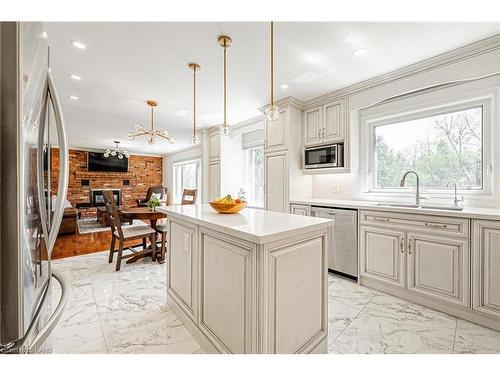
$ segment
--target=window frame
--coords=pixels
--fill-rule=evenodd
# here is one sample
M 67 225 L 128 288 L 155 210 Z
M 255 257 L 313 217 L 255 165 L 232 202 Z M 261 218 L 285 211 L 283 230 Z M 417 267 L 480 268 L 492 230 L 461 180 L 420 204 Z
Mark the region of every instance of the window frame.
M 194 158 L 196 159 L 191 159 L 174 162 L 172 166 L 172 185 L 173 189 L 172 196 L 173 203 L 181 203 L 182 197 L 182 190 L 180 193 L 180 199 L 181 200 L 177 201 L 176 192 L 176 167 L 181 167 L 185 165 L 197 163 L 197 194 L 198 198 L 202 196 L 202 162 L 201 158 Z
M 468 189 L 458 186 L 457 191 L 462 195 L 472 196 L 477 195 L 486 195 L 491 196 L 493 192 L 492 165 L 492 116 L 492 95 L 457 102 L 453 102 L 449 99 L 445 102 L 441 101 L 437 106 L 417 105 L 409 111 L 395 110 L 385 110 L 381 108 L 371 108 L 361 117 L 362 137 L 366 142 L 361 142 L 362 149 L 366 150 L 362 156 L 364 167 L 362 172 L 364 180 L 364 191 L 362 195 L 379 196 L 406 197 L 413 194 L 411 187 L 405 188 L 375 188 L 376 168 L 376 147 L 375 128 L 382 126 L 436 116 L 473 108 L 482 107 L 482 123 L 481 127 L 482 141 L 481 159 L 482 165 L 482 189 Z M 448 197 L 454 186 L 445 189 L 420 186 L 430 198 L 438 198 Z

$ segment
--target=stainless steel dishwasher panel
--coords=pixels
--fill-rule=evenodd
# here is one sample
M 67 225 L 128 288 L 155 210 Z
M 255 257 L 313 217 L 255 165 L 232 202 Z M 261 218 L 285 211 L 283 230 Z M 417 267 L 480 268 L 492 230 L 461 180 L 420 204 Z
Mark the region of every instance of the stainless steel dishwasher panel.
M 357 235 L 357 210 L 320 207 L 312 207 L 311 208 L 311 216 L 333 219 L 335 223 L 333 227 L 332 234 L 329 241 L 328 268 L 334 271 L 340 272 L 354 277 L 358 277 L 358 258 Z

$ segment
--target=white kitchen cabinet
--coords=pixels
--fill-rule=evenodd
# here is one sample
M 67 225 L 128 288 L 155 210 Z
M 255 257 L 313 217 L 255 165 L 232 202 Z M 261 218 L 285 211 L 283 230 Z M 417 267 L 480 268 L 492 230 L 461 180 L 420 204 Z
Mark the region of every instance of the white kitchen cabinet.
M 326 144 L 344 142 L 347 124 L 347 120 L 345 106 L 345 97 L 331 102 L 322 106 L 315 107 L 304 111 L 304 146 L 307 147 L 322 144 Z
M 265 174 L 265 184 L 264 188 L 265 196 L 265 209 L 271 211 L 288 212 L 289 207 L 288 206 L 289 199 L 288 198 L 288 159 L 287 152 L 277 153 L 265 154 L 264 172 Z
M 394 230 L 390 229 L 361 226 L 360 231 L 360 276 L 370 278 L 385 282 L 403 288 L 405 287 L 405 267 L 406 263 L 405 246 L 405 232 L 400 230 Z
M 473 220 L 473 229 L 472 268 L 473 290 L 473 299 L 472 308 L 482 313 L 495 318 L 500 318 L 500 221 Z
M 272 152 L 282 150 L 286 150 L 288 147 L 287 115 L 287 111 L 283 109 L 280 109 L 280 115 L 276 121 L 272 122 L 266 121 L 265 124 L 265 140 L 264 147 L 266 152 Z
M 304 142 L 306 146 L 310 146 L 322 143 L 323 139 L 324 129 L 322 119 L 322 107 L 315 107 L 304 112 Z
M 208 197 L 209 201 L 210 201 L 220 196 L 220 182 L 221 178 L 220 173 L 220 163 L 210 163 L 209 166 L 209 186 L 208 193 L 209 191 Z
M 306 216 L 310 216 L 310 209 L 309 205 L 295 204 L 291 204 L 290 207 L 290 212 L 293 214 Z
M 213 133 L 209 134 L 209 161 L 212 162 L 220 160 L 220 136 L 218 131 Z
M 323 142 L 328 143 L 340 142 L 344 141 L 345 135 L 346 122 L 345 109 L 345 99 L 340 99 L 342 100 L 335 101 L 323 106 L 323 118 L 324 126 L 323 135 Z
M 197 305 L 197 296 L 195 293 L 195 284 L 197 281 L 196 277 L 195 264 L 196 230 L 196 226 L 185 223 L 175 222 L 177 223 L 170 223 L 169 230 L 169 254 L 167 286 L 169 293 L 183 310 L 191 319 L 196 320 L 197 313 L 196 309 Z
M 467 240 L 453 239 L 437 235 L 408 232 L 407 237 L 407 288 L 413 292 L 463 306 L 470 307 L 469 268 L 469 245 Z

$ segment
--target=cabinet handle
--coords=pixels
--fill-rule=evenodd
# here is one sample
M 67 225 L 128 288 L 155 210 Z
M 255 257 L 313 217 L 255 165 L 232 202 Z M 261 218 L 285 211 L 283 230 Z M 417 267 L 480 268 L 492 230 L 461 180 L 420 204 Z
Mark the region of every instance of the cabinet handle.
M 404 251 L 404 240 L 405 239 L 401 238 L 400 245 L 401 252 L 403 255 Z
M 447 226 L 446 224 L 439 224 L 429 223 L 427 222 L 426 221 L 425 226 L 435 228 L 440 228 L 444 229 L 448 227 Z
M 408 241 L 408 254 L 411 255 L 412 253 L 411 254 L 412 241 L 410 238 Z
M 375 221 L 386 222 L 390 222 L 390 219 L 389 218 L 385 218 L 373 217 L 374 222 Z

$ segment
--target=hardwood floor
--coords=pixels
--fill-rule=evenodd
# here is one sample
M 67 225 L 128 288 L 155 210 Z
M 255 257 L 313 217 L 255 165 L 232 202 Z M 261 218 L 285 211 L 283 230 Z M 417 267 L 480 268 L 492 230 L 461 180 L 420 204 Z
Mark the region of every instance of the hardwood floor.
M 104 231 L 102 232 L 59 236 L 57 239 L 52 252 L 52 259 L 57 259 L 87 254 L 105 250 L 109 250 L 111 242 L 111 231 Z M 129 246 L 142 244 L 142 240 L 137 240 L 133 241 L 127 241 L 124 246 Z

